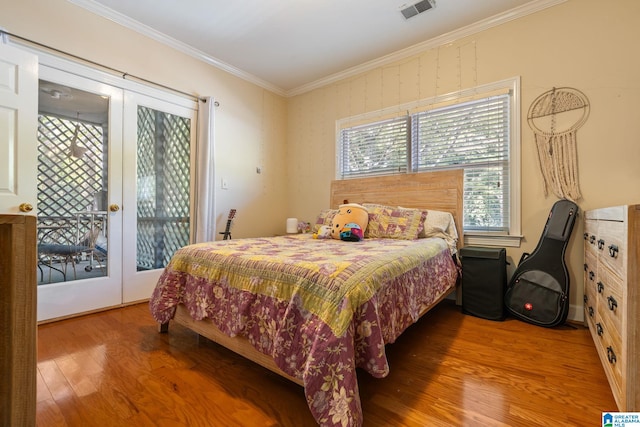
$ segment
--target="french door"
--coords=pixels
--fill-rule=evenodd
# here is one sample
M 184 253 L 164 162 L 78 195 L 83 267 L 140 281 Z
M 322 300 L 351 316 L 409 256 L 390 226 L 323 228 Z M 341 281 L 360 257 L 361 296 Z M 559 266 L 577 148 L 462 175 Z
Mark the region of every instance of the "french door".
M 122 204 L 123 174 L 122 168 L 123 122 L 123 109 L 124 95 L 122 89 L 57 69 L 41 65 L 39 69 L 38 190 L 39 263 L 38 302 L 38 321 L 54 319 L 120 305 L 123 301 L 122 237 L 123 210 L 119 208 Z M 94 232 L 106 239 L 100 252 L 95 243 L 87 244 L 85 235 Z M 91 268 L 100 274 L 87 277 L 83 274 L 86 263 L 80 261 L 90 256 L 92 260 Z M 107 205 L 95 206 L 93 189 L 106 195 Z M 87 191 L 87 180 L 95 175 L 100 186 Z M 101 130 L 98 135 L 90 136 L 83 131 L 90 125 Z M 69 252 L 68 247 L 89 248 L 85 251 Z M 96 153 L 90 148 L 94 145 L 102 148 Z
M 164 266 L 177 248 L 190 242 L 192 233 L 192 160 L 195 144 L 196 106 L 194 101 L 131 83 L 82 66 L 44 55 L 37 55 L 0 43 L 0 78 L 9 77 L 0 82 L 0 151 L 4 173 L 0 174 L 0 213 L 16 213 L 19 209 L 27 214 L 37 214 L 41 241 L 39 247 L 38 321 L 60 318 L 147 299 Z M 46 242 L 44 237 L 56 234 L 74 240 L 70 246 L 91 249 L 68 257 L 55 252 L 67 241 Z M 94 270 L 92 275 L 83 274 L 83 269 Z M 89 236 L 101 239 L 90 242 Z

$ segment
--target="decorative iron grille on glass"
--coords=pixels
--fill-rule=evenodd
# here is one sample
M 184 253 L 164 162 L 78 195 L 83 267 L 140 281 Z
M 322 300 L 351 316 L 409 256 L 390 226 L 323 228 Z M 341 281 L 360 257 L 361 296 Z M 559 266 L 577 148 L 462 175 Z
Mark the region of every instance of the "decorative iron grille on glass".
M 75 212 L 83 210 L 91 210 L 94 200 L 94 195 L 106 188 L 108 168 L 105 167 L 107 160 L 106 129 L 99 125 L 48 115 L 40 115 L 38 137 L 38 217 L 62 217 L 75 220 Z M 85 150 L 81 159 L 71 155 L 71 145 L 79 141 Z
M 76 263 L 85 257 L 91 260 L 85 268 L 93 269 L 95 259 L 104 276 L 106 259 L 105 253 L 96 253 L 96 240 L 106 232 L 106 216 L 95 222 L 85 221 L 77 215 L 79 211 L 93 210 L 95 194 L 101 194 L 106 187 L 107 179 L 107 151 L 106 128 L 101 125 L 49 114 L 40 114 L 38 134 L 38 191 L 39 267 L 41 271 L 41 282 L 44 278 L 42 265 L 49 267 L 49 281 L 51 281 L 51 270 L 58 271 L 62 276 L 62 280 L 69 280 L 67 273 L 67 265 L 72 264 L 74 280 L 76 280 Z
M 190 225 L 190 119 L 144 107 L 138 107 L 137 184 L 137 266 L 138 271 L 165 267 L 176 250 L 189 243 Z

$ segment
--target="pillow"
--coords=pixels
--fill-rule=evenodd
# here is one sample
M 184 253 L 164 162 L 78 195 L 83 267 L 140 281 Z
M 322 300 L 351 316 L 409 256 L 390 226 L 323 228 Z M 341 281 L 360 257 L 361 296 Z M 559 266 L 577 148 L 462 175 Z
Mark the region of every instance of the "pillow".
M 423 230 L 418 237 L 424 238 L 433 237 L 438 237 L 442 238 L 447 242 L 454 253 L 457 245 L 458 235 L 453 216 L 451 213 L 447 212 L 432 210 L 425 210 L 426 215 Z
M 326 209 L 320 212 L 317 217 L 315 223 L 313 224 L 312 231 L 313 233 L 317 233 L 322 226 L 325 225 L 330 227 L 332 223 L 333 217 L 337 214 L 338 210 L 336 209 Z
M 454 225 L 454 220 L 451 213 L 447 212 L 432 210 L 425 210 L 426 216 L 423 229 L 419 237 L 442 237 L 443 234 L 451 235 L 451 237 L 457 238 L 457 231 Z
M 369 213 L 369 223 L 364 237 L 375 238 L 387 238 L 407 240 L 417 239 L 423 227 L 424 220 L 427 215 L 426 211 L 416 209 L 412 209 L 375 204 L 364 204 Z

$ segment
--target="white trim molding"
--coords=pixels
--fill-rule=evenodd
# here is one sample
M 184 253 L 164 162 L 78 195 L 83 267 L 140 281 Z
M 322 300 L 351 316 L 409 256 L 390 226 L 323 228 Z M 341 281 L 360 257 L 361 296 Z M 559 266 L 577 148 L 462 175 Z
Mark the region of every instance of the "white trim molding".
M 290 90 L 285 93 L 289 97 L 302 94 L 327 85 L 389 64 L 456 41 L 460 39 L 489 29 L 511 21 L 563 3 L 568 0 L 535 0 L 520 6 L 456 30 L 400 50 L 393 53 L 359 65 L 340 72 Z
M 406 58 L 480 32 L 563 3 L 568 0 L 534 0 L 523 5 L 510 10 L 442 35 L 411 46 L 393 53 L 328 76 L 287 91 L 256 76 L 242 70 L 190 46 L 92 0 L 67 0 L 71 3 L 166 45 L 249 82 L 257 85 L 278 95 L 288 97 L 299 95 L 344 79 Z
M 93 13 L 141 34 L 170 47 L 178 51 L 193 57 L 251 83 L 282 96 L 286 95 L 284 90 L 268 82 L 201 51 L 193 47 L 166 35 L 152 28 L 92 0 L 68 0 L 69 2 L 85 9 Z

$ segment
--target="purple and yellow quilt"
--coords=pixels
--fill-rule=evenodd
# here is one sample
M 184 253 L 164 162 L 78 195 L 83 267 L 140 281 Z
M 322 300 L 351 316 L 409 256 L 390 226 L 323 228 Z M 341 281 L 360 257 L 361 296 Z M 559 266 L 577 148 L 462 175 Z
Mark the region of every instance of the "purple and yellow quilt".
M 185 246 L 176 253 L 160 278 L 150 301 L 151 314 L 159 323 L 167 323 L 173 317 L 177 304 L 184 304 L 195 321 L 208 318 L 226 335 L 246 337 L 257 350 L 272 357 L 283 372 L 302 380 L 308 405 L 318 423 L 323 426 L 358 426 L 363 423 L 356 372 L 358 366 L 376 377 L 385 377 L 389 372 L 384 345 L 391 343 L 429 307 L 443 295 L 455 287 L 458 271 L 446 242 L 438 238 L 410 240 L 382 239 L 366 239 L 360 242 L 346 242 L 338 240 L 315 240 L 309 233 L 279 237 L 231 240 Z

